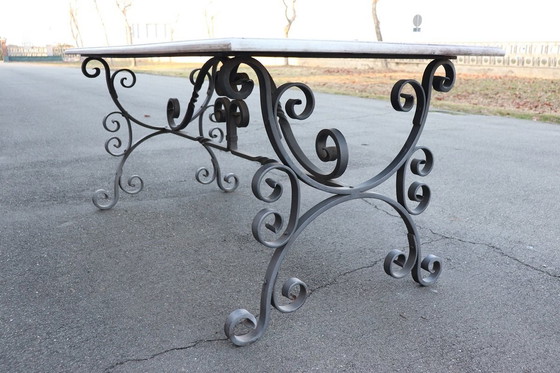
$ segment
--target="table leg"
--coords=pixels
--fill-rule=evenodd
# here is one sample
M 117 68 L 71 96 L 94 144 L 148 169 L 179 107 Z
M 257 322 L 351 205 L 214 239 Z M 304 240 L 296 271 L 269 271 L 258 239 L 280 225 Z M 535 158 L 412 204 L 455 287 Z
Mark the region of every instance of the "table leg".
M 223 191 L 232 191 L 238 186 L 238 178 L 233 174 L 223 175 L 213 151 L 217 149 L 261 164 L 252 181 L 253 194 L 260 200 L 272 204 L 283 198 L 285 187 L 275 178 L 274 173 L 283 173 L 289 179 L 290 209 L 286 223 L 283 214 L 271 207 L 260 210 L 253 220 L 252 231 L 256 240 L 265 246 L 274 249 L 262 286 L 259 318 L 244 309 L 234 310 L 227 319 L 223 330 L 234 344 L 242 346 L 254 342 L 262 336 L 268 326 L 272 307 L 282 312 L 293 312 L 302 306 L 308 294 L 307 284 L 293 276 L 282 285 L 281 294 L 290 300 L 288 304 L 281 304 L 275 294 L 276 282 L 283 260 L 294 243 L 307 226 L 323 213 L 340 204 L 359 199 L 370 199 L 386 203 L 399 215 L 407 229 L 408 251 L 393 250 L 385 257 L 384 268 L 386 273 L 399 279 L 410 273 L 415 281 L 424 286 L 435 283 L 441 271 L 441 259 L 432 255 L 422 257 L 419 236 L 412 216 L 422 213 L 428 206 L 431 196 L 430 187 L 418 181 L 407 184 L 406 177 L 409 172 L 420 177 L 428 176 L 433 166 L 434 160 L 431 150 L 417 145 L 426 121 L 432 90 L 447 92 L 452 88 L 455 78 L 453 63 L 446 59 L 434 60 L 426 67 L 421 83 L 415 80 L 399 80 L 391 91 L 391 104 L 396 111 L 414 111 L 411 129 L 400 151 L 382 171 L 357 185 L 346 185 L 340 181 L 348 166 L 348 146 L 342 132 L 333 128 L 320 130 L 315 141 L 316 155 L 321 162 L 333 165 L 329 172 L 315 165 L 300 147 L 291 127 L 290 120 L 305 120 L 313 113 L 315 101 L 312 90 L 303 83 L 288 83 L 277 87 L 267 69 L 257 60 L 248 56 L 233 57 L 214 57 L 190 75 L 194 93 L 179 124 L 174 121 L 180 117 L 181 110 L 177 99 L 170 99 L 167 108 L 168 126 L 153 126 L 139 120 L 126 111 L 119 101 L 115 85 L 116 78 L 122 76 L 119 84 L 126 89 L 135 85 L 136 77 L 132 71 L 124 69 L 111 73 L 106 62 L 99 58 L 89 58 L 84 61 L 82 71 L 87 77 L 94 78 L 102 73 L 98 66 L 89 72 L 86 65 L 95 60 L 103 66 L 110 95 L 119 110 L 108 115 L 103 122 L 105 129 L 112 133 L 119 131 L 123 122 L 126 126 L 126 141 L 115 135 L 106 142 L 105 148 L 112 155 L 122 157 L 115 175 L 113 199 L 109 199 L 109 192 L 102 190 L 95 192 L 94 203 L 101 209 L 113 208 L 118 199 L 119 189 L 129 193 L 139 193 L 144 183 L 136 174 L 123 183 L 123 167 L 131 153 L 140 145 L 151 138 L 164 134 L 173 134 L 199 143 L 209 152 L 213 169 L 199 168 L 195 179 L 204 184 L 215 181 Z M 258 78 L 260 106 L 265 131 L 278 160 L 246 154 L 238 150 L 237 129 L 248 126 L 249 110 L 245 101 L 252 93 L 256 83 L 245 73 L 238 72 L 241 65 L 249 66 Z M 303 184 L 331 195 L 304 213 L 300 214 L 301 188 Z M 396 175 L 396 199 L 371 191 Z M 152 132 L 133 143 L 132 123 L 148 129 Z M 225 131 L 215 126 L 206 135 L 202 119 L 207 115 L 213 123 L 225 123 Z M 306 100 L 284 98 L 290 89 L 300 90 Z M 188 125 L 198 119 L 198 135 L 190 135 L 185 130 Z M 199 92 L 206 83 L 206 94 L 197 107 Z M 411 87 L 415 94 L 403 94 L 405 87 Z M 238 331 L 241 324 L 249 325 L 249 331 Z M 444 76 L 435 75 L 441 67 L 445 71 Z M 212 105 L 210 101 L 214 93 L 219 96 Z M 273 232 L 273 239 L 263 232 Z
M 396 83 L 391 94 L 391 105 L 398 111 L 409 111 L 415 108 L 412 128 L 402 148 L 390 164 L 378 174 L 355 186 L 344 185 L 336 180 L 346 172 L 348 161 L 348 148 L 343 134 L 338 129 L 323 129 L 317 134 L 316 145 L 317 156 L 321 161 L 335 163 L 331 172 L 324 172 L 313 164 L 299 146 L 290 126 L 289 119 L 304 120 L 312 114 L 314 106 L 314 96 L 306 84 L 290 83 L 277 87 L 265 67 L 256 60 L 249 57 L 236 57 L 223 62 L 219 77 L 225 81 L 217 83 L 222 87 L 223 94 L 232 99 L 243 100 L 251 93 L 252 87 L 248 84 L 241 90 L 236 89 L 237 85 L 228 80 L 243 63 L 254 70 L 259 81 L 261 110 L 265 127 L 271 144 L 281 163 L 263 165 L 253 178 L 253 191 L 256 197 L 271 204 L 280 198 L 282 186 L 272 179 L 264 179 L 272 189 L 270 196 L 263 196 L 260 186 L 264 175 L 275 169 L 286 173 L 290 179 L 292 194 L 291 208 L 287 225 L 283 224 L 280 213 L 271 209 L 260 210 L 253 221 L 253 233 L 256 239 L 264 245 L 275 249 L 263 283 L 258 321 L 253 314 L 244 309 L 234 310 L 227 319 L 224 328 L 226 334 L 234 344 L 241 346 L 251 343 L 260 338 L 268 326 L 271 306 L 283 312 L 293 312 L 302 306 L 308 293 L 306 283 L 296 278 L 290 278 L 282 287 L 282 294 L 292 300 L 288 305 L 279 307 L 274 292 L 276 279 L 283 259 L 301 232 L 317 217 L 339 204 L 358 199 L 372 199 L 384 202 L 395 210 L 406 226 L 409 245 L 408 254 L 396 249 L 389 252 L 384 263 L 385 272 L 398 279 L 410 273 L 415 281 L 424 286 L 434 284 L 441 272 L 441 259 L 433 255 L 422 257 L 419 236 L 412 216 L 423 212 L 430 201 L 430 189 L 425 183 L 414 182 L 407 188 L 406 175 L 409 171 L 420 177 L 427 176 L 433 167 L 433 155 L 429 149 L 417 145 L 427 118 L 432 89 L 445 92 L 452 88 L 455 78 L 455 70 L 450 60 L 436 60 L 430 63 L 425 70 L 421 84 L 415 80 L 401 80 Z M 300 182 L 332 195 L 316 205 L 303 214 L 299 215 L 300 193 Z M 386 181 L 396 174 L 396 200 L 370 191 Z M 291 88 L 301 89 L 307 101 L 286 99 L 283 106 L 281 102 L 284 93 Z M 284 229 L 275 241 L 266 241 L 260 233 L 263 226 L 275 233 Z M 415 95 L 405 94 L 402 89 L 411 86 Z M 236 332 L 241 324 L 252 328 L 248 331 Z M 436 76 L 436 72 L 442 66 L 446 76 Z M 301 113 L 297 115 L 295 108 L 298 104 L 303 106 Z M 416 207 L 410 207 L 408 201 L 417 203 Z M 334 146 L 325 145 L 330 138 Z M 415 157 L 418 152 L 421 156 Z
M 126 110 L 119 99 L 117 88 L 129 89 L 136 85 L 136 74 L 129 69 L 122 69 L 112 72 L 108 64 L 103 58 L 89 57 L 82 62 L 82 72 L 86 77 L 93 78 L 100 76 L 103 71 L 110 96 L 119 110 L 110 113 L 103 120 L 103 126 L 106 131 L 115 134 L 105 142 L 105 149 L 110 155 L 121 158 L 116 170 L 113 184 L 112 193 L 104 189 L 98 189 L 94 194 L 92 199 L 95 206 L 102 210 L 114 208 L 119 199 L 120 191 L 130 194 L 137 194 L 144 188 L 144 182 L 140 176 L 134 175 L 127 178 L 123 178 L 123 169 L 130 156 L 138 147 L 151 138 L 164 134 L 173 134 L 194 141 L 198 141 L 209 154 L 211 161 L 211 168 L 203 167 L 199 168 L 195 175 L 196 180 L 205 185 L 216 181 L 220 189 L 226 192 L 234 191 L 238 185 L 238 177 L 234 174 L 227 174 L 222 177 L 222 173 L 213 149 L 227 150 L 226 146 L 219 146 L 223 139 L 223 131 L 218 127 L 212 128 L 208 134 L 204 133 L 203 118 L 209 109 L 214 108 L 209 103 L 215 89 L 213 76 L 219 59 L 215 58 L 210 60 L 200 69 L 193 71 L 190 78 L 193 87 L 193 91 L 186 114 L 180 123 L 175 123 L 175 119 L 179 117 L 179 101 L 173 98 L 169 100 L 167 111 L 168 121 L 167 125 L 152 125 L 139 119 Z M 198 119 L 198 135 L 190 135 L 182 130 Z M 149 133 L 137 140 L 134 139 L 134 127 L 147 129 Z M 199 93 L 206 83 L 206 94 L 200 104 L 196 105 L 199 100 Z

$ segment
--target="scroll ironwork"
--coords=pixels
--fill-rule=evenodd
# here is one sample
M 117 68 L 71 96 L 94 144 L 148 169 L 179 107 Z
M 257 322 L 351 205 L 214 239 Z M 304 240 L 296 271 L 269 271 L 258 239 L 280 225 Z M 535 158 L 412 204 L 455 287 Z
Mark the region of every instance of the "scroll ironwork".
M 434 156 L 427 147 L 418 145 L 426 122 L 433 90 L 447 93 L 453 86 L 456 77 L 453 65 L 448 59 L 437 59 L 428 64 L 420 82 L 410 79 L 399 80 L 392 88 L 390 101 L 397 112 L 413 112 L 412 125 L 400 149 L 391 161 L 378 173 L 350 186 L 340 180 L 347 170 L 350 157 L 349 148 L 343 132 L 336 128 L 324 128 L 316 134 L 314 156 L 306 154 L 295 135 L 292 122 L 302 122 L 311 117 L 315 109 L 315 97 L 310 87 L 302 83 L 288 83 L 277 86 L 265 66 L 251 56 L 241 55 L 231 57 L 221 56 L 212 57 L 188 77 L 193 91 L 185 106 L 176 98 L 169 98 L 166 109 L 167 124 L 163 125 L 147 123 L 127 111 L 118 94 L 118 89 L 131 89 L 136 85 L 137 77 L 131 69 L 121 69 L 112 73 L 107 62 L 103 58 L 89 57 L 83 61 L 82 71 L 89 79 L 104 76 L 110 96 L 118 109 L 105 117 L 103 127 L 111 134 L 105 145 L 106 152 L 121 159 L 116 170 L 112 192 L 102 189 L 95 192 L 93 202 L 99 209 L 110 209 L 116 205 L 121 191 L 131 194 L 140 193 L 145 183 L 139 175 L 123 176 L 124 165 L 132 154 L 141 144 L 159 135 L 168 134 L 198 142 L 210 156 L 211 167 L 200 167 L 195 173 L 196 180 L 203 184 L 215 183 L 225 192 L 235 191 L 240 180 L 234 173 L 223 174 L 214 150 L 224 151 L 261 165 L 252 178 L 251 186 L 254 196 L 268 206 L 257 212 L 252 223 L 252 235 L 260 243 L 273 251 L 263 282 L 258 317 L 241 307 L 228 316 L 224 328 L 226 334 L 235 345 L 245 345 L 259 339 L 268 327 L 273 307 L 281 312 L 293 312 L 303 305 L 309 294 L 307 284 L 293 276 L 283 283 L 279 292 L 289 303 L 282 303 L 277 295 L 276 284 L 282 263 L 299 236 L 315 219 L 336 206 L 353 200 L 368 199 L 385 203 L 395 211 L 407 228 L 408 250 L 393 249 L 386 256 L 383 267 L 386 273 L 399 279 L 410 273 L 415 281 L 424 286 L 433 285 L 442 271 L 442 260 L 434 255 L 422 256 L 418 232 L 412 217 L 422 213 L 429 205 L 432 193 L 428 185 L 419 179 L 429 175 L 434 165 Z M 251 124 L 255 116 L 246 100 L 253 94 L 258 96 L 263 127 L 277 159 L 248 154 L 239 149 L 238 133 Z M 302 185 L 327 193 L 327 197 L 304 213 L 300 211 Z M 393 198 L 371 191 L 395 175 L 397 196 Z M 289 198 L 289 211 L 282 212 L 274 205 L 283 198 Z M 133 126 L 141 127 L 150 133 L 138 139 L 134 138 Z M 248 331 L 239 331 L 241 324 L 249 327 Z M 290 96 L 297 92 L 299 99 Z M 416 180 L 407 181 L 410 175 Z M 437 74 L 443 69 L 444 75 Z

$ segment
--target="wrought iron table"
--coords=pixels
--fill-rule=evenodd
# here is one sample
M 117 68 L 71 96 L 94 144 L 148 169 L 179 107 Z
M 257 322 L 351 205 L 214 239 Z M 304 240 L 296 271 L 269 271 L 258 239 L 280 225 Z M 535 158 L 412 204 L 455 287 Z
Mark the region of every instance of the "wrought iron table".
M 112 198 L 108 190 L 95 191 L 93 202 L 99 209 L 110 209 L 118 202 L 120 190 L 134 195 L 144 187 L 142 179 L 135 175 L 123 181 L 123 167 L 130 155 L 144 142 L 159 135 L 170 134 L 198 142 L 210 155 L 213 169 L 199 168 L 195 178 L 202 183 L 215 182 L 226 193 L 235 190 L 240 182 L 235 174 L 223 175 L 213 150 L 219 150 L 261 164 L 251 182 L 253 194 L 260 200 L 271 204 L 280 200 L 284 187 L 272 174 L 283 173 L 291 186 L 290 211 L 286 220 L 276 209 L 264 208 L 253 218 L 252 231 L 256 241 L 274 250 L 263 281 L 258 319 L 246 309 L 235 310 L 226 318 L 225 333 L 235 345 L 246 345 L 260 338 L 268 326 L 272 307 L 282 312 L 292 312 L 303 306 L 308 290 L 306 284 L 297 278 L 289 278 L 281 288 L 282 295 L 290 301 L 281 305 L 275 293 L 277 275 L 286 254 L 297 238 L 314 219 L 335 206 L 355 199 L 372 199 L 384 202 L 396 211 L 406 226 L 409 249 L 407 253 L 397 249 L 390 251 L 384 261 L 384 272 L 399 279 L 410 273 L 415 281 L 424 286 L 432 285 L 437 280 L 442 268 L 441 259 L 433 255 L 422 257 L 417 229 L 411 216 L 423 213 L 430 200 L 430 189 L 426 184 L 416 181 L 407 186 L 406 175 L 408 171 L 420 177 L 428 176 L 433 166 L 433 154 L 427 147 L 417 145 L 427 118 L 432 90 L 447 92 L 454 86 L 455 70 L 451 60 L 461 55 L 476 56 L 490 56 L 503 55 L 503 51 L 497 48 L 436 45 L 277 39 L 255 39 L 233 38 L 113 47 L 70 49 L 66 53 L 83 55 L 82 73 L 90 79 L 104 74 L 110 96 L 118 109 L 105 117 L 103 123 L 106 130 L 115 134 L 125 123 L 126 139 L 114 135 L 104 145 L 108 153 L 121 158 L 115 174 Z M 343 133 L 335 128 L 319 130 L 315 144 L 318 160 L 333 167 L 325 171 L 310 159 L 296 139 L 289 120 L 306 120 L 314 111 L 315 99 L 310 87 L 302 83 L 288 83 L 277 86 L 267 68 L 255 58 L 263 56 L 284 57 L 399 59 L 431 60 L 425 69 L 421 82 L 410 79 L 397 81 L 391 92 L 391 104 L 396 111 L 414 111 L 411 130 L 400 150 L 382 171 L 355 185 L 347 185 L 339 180 L 348 167 L 349 149 Z M 167 124 L 149 124 L 128 112 L 119 100 L 117 88 L 133 88 L 137 76 L 129 69 L 111 70 L 106 58 L 168 57 L 169 56 L 209 56 L 207 62 L 191 73 L 192 95 L 183 114 L 178 99 L 170 98 L 167 105 Z M 250 110 L 246 100 L 254 91 L 256 82 L 240 69 L 241 65 L 255 73 L 258 81 L 258 95 L 264 129 L 277 159 L 249 154 L 238 148 L 238 130 L 249 125 Z M 302 184 L 329 194 L 326 198 L 304 213 L 300 212 Z M 396 174 L 396 198 L 371 191 Z M 149 134 L 134 140 L 134 125 L 149 130 Z M 299 91 L 305 99 L 284 99 L 290 89 Z M 216 123 L 206 134 L 204 120 Z M 240 324 L 249 325 L 249 331 L 239 332 Z M 273 232 L 272 238 L 264 234 L 266 230 Z

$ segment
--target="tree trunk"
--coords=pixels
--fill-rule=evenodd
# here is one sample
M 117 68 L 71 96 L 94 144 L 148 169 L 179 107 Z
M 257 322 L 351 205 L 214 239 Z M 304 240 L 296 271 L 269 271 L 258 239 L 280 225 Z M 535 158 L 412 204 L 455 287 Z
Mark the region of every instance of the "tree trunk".
M 118 8 L 121 12 L 124 20 L 125 26 L 126 37 L 126 41 L 128 45 L 132 45 L 133 41 L 132 34 L 132 28 L 129 21 L 127 13 L 132 4 L 132 0 L 115 0 Z M 136 66 L 136 59 L 132 57 L 132 66 Z
M 70 24 L 72 36 L 77 47 L 81 47 L 83 46 L 83 42 L 77 18 L 77 6 L 75 2 L 70 2 L 69 4 L 69 8 Z
M 379 0 L 372 0 L 372 16 L 374 24 L 375 29 L 376 37 L 378 41 L 383 41 L 383 39 L 380 26 L 380 22 L 377 13 L 377 4 Z
M 376 36 L 377 41 L 382 42 L 383 40 L 382 34 L 381 32 L 380 23 L 377 12 L 377 5 L 379 0 L 372 0 L 372 17 L 373 19 Z M 386 59 L 382 59 L 384 60 L 381 60 L 382 66 L 386 69 L 388 69 L 388 63 Z
M 104 19 L 98 4 L 97 0 L 94 0 L 94 4 L 99 18 L 104 32 L 105 40 L 107 46 L 109 46 L 110 45 L 108 35 L 107 28 L 105 24 Z
M 284 32 L 285 38 L 289 38 L 289 33 L 292 25 L 296 18 L 296 10 L 295 6 L 296 0 L 291 0 L 291 7 L 287 4 L 286 0 L 283 0 L 283 1 L 285 8 L 285 17 L 287 21 L 287 23 L 285 27 L 284 28 Z M 284 65 L 288 66 L 289 64 L 289 60 L 287 56 L 286 58 L 285 56 Z

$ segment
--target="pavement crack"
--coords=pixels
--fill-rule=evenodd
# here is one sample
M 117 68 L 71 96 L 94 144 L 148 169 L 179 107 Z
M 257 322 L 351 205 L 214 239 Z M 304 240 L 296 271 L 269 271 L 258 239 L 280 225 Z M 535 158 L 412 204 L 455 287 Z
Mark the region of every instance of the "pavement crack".
M 196 347 L 201 344 L 206 343 L 210 343 L 222 341 L 227 341 L 227 338 L 219 338 L 217 339 L 213 339 L 199 340 L 192 343 L 186 346 L 176 347 L 164 350 L 153 354 L 147 357 L 141 358 L 132 358 L 117 362 L 106 368 L 104 372 L 108 373 L 121 366 L 131 363 L 141 362 L 148 361 L 166 354 L 173 352 L 187 350 Z
M 489 243 L 473 241 L 451 236 L 436 232 L 430 229 L 428 229 L 433 235 L 438 236 L 444 239 L 455 241 L 468 244 L 485 246 L 501 256 L 507 258 L 520 264 L 530 269 L 541 273 L 554 278 L 559 279 L 560 275 L 555 274 L 525 262 L 518 258 L 512 255 L 507 253 L 501 248 L 495 245 Z
M 450 240 L 473 245 L 479 245 L 487 247 L 502 257 L 507 258 L 520 264 L 530 269 L 541 273 L 556 279 L 560 279 L 560 275 L 552 273 L 546 270 L 527 263 L 513 255 L 509 254 L 501 248 L 495 245 L 489 243 L 473 241 L 456 237 L 433 231 L 432 229 L 417 225 L 417 229 L 425 229 L 431 232 L 435 236 L 441 238 L 423 242 L 422 245 L 439 241 L 443 239 Z M 366 203 L 375 209 L 392 217 L 399 217 L 397 213 L 392 213 L 380 207 L 376 204 L 366 199 L 361 199 Z
M 316 291 L 324 289 L 338 283 L 339 279 L 359 271 L 372 268 L 385 260 L 383 259 L 379 259 L 370 264 L 355 268 L 351 270 L 340 273 L 330 281 L 310 290 L 310 295 Z
M 370 200 L 365 198 L 362 198 L 361 200 L 375 209 L 388 215 L 392 217 L 398 217 L 400 216 L 396 213 L 391 213 L 391 212 L 381 208 L 377 204 Z

